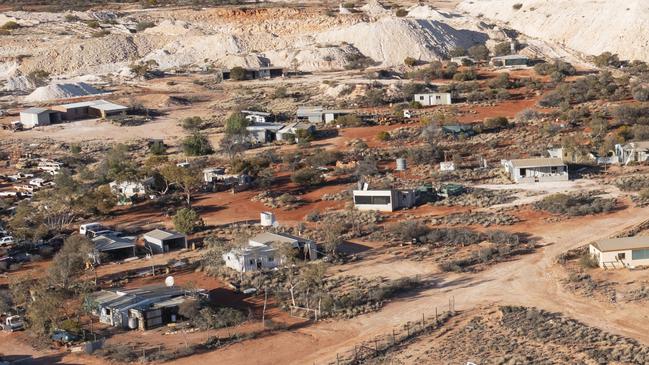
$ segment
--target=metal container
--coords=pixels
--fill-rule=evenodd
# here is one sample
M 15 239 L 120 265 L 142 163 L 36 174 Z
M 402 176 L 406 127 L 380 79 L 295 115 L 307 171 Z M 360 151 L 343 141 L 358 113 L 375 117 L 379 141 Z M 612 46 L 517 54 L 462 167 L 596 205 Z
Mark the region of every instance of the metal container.
M 396 159 L 396 171 L 402 171 L 406 170 L 407 166 L 407 163 L 405 158 L 400 158 Z

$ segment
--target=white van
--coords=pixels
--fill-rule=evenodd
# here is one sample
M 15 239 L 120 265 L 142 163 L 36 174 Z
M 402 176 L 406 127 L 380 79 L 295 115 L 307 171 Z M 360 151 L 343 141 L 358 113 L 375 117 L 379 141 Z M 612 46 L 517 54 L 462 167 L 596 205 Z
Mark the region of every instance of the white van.
M 79 232 L 82 235 L 86 235 L 86 236 L 91 232 L 89 231 L 94 231 L 102 229 L 103 227 L 100 223 L 94 222 L 90 223 L 80 225 Z

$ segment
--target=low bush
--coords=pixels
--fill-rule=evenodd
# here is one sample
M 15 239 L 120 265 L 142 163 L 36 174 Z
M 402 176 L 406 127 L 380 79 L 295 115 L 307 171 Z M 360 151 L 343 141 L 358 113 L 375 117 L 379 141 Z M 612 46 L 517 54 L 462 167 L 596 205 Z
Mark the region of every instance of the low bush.
M 615 207 L 616 203 L 615 199 L 609 199 L 581 194 L 573 195 L 559 193 L 550 195 L 533 204 L 535 208 L 557 214 L 564 214 L 570 216 L 580 216 L 600 213 L 612 211 Z

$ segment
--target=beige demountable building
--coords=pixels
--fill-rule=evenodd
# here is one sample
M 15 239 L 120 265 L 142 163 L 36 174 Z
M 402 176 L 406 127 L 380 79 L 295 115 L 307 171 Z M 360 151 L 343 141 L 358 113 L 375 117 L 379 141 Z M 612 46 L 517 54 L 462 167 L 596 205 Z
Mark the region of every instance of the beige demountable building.
M 649 265 L 649 236 L 638 236 L 632 237 L 613 238 L 600 240 L 594 243 L 589 245 L 589 252 L 597 261 L 599 266 L 603 268 L 624 268 L 622 267 L 633 268 L 645 265 Z
M 62 113 L 62 119 L 67 120 L 73 120 L 96 117 L 97 118 L 107 118 L 117 116 L 123 116 L 127 113 L 128 107 L 120 105 L 104 100 L 96 100 L 92 101 L 88 101 L 68 104 L 59 105 L 51 108 Z
M 540 182 L 561 181 L 568 181 L 569 177 L 567 165 L 559 158 L 531 158 L 525 159 L 502 160 L 501 163 L 513 182 L 518 183 Z

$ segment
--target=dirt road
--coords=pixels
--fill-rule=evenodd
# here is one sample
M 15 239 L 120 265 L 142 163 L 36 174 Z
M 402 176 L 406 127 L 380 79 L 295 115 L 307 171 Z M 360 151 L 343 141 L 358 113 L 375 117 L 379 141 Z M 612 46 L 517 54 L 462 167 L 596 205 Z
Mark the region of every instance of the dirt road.
M 556 223 L 542 223 L 530 228 L 530 233 L 540 238 L 545 246 L 535 253 L 511 262 L 500 264 L 480 274 L 430 274 L 431 278 L 437 281 L 435 287 L 391 303 L 378 312 L 357 317 L 347 321 L 328 321 L 304 328 L 234 345 L 220 351 L 178 360 L 174 364 L 189 364 L 209 362 L 215 359 L 229 363 L 266 364 L 325 364 L 335 359 L 336 353 L 348 350 L 361 341 L 370 339 L 377 335 L 389 333 L 393 327 L 420 318 L 422 313 L 433 314 L 436 306 L 441 309 L 448 305 L 449 298 L 454 296 L 457 309 L 461 310 L 492 303 L 526 305 L 563 313 L 587 324 L 615 333 L 632 337 L 649 345 L 649 335 L 646 331 L 643 320 L 649 312 L 641 306 L 630 304 L 605 304 L 578 297 L 562 289 L 554 261 L 558 254 L 597 239 L 605 237 L 645 220 L 649 212 L 649 208 L 630 208 L 613 214 L 567 220 Z

